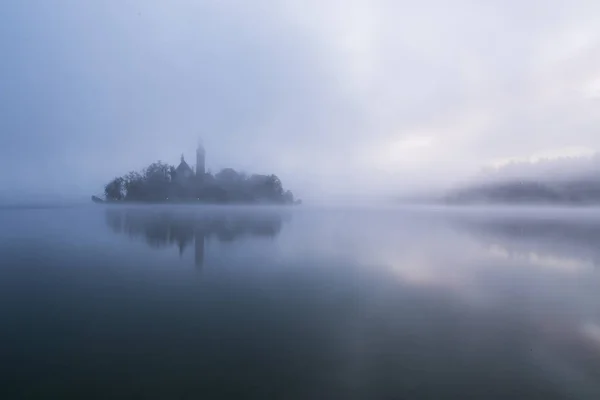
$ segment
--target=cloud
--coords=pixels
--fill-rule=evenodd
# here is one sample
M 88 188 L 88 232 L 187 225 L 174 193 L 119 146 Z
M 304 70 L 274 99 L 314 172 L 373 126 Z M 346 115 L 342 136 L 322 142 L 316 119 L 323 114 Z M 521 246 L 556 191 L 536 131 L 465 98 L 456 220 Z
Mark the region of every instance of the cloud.
M 532 154 L 527 157 L 517 157 L 493 160 L 490 162 L 490 166 L 497 169 L 513 164 L 532 164 L 554 160 L 567 159 L 575 159 L 584 161 L 588 158 L 595 156 L 597 154 L 596 150 L 587 147 L 575 146 L 567 147 L 555 149 L 548 149 Z
M 302 197 L 318 199 L 333 194 L 355 195 L 366 191 L 382 196 L 406 190 L 442 185 L 475 172 L 493 160 L 531 157 L 545 149 L 600 148 L 597 92 L 600 67 L 600 6 L 596 1 L 574 0 L 491 1 L 487 2 L 427 0 L 419 3 L 387 0 L 205 1 L 175 0 L 167 4 L 139 0 L 88 3 L 57 0 L 51 3 L 25 1 L 6 5 L 0 21 L 0 46 L 3 56 L 0 96 L 0 167 L 14 172 L 1 176 L 2 184 L 24 192 L 93 192 L 110 177 L 159 159 L 175 163 L 183 150 L 190 159 L 199 135 L 205 140 L 209 168 L 215 170 L 225 166 L 259 172 L 275 172 Z

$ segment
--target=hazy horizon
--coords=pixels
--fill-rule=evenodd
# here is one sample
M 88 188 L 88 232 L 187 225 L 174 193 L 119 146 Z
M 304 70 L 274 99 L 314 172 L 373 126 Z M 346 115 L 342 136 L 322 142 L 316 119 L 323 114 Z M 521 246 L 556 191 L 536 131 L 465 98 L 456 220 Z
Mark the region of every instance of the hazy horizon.
M 588 156 L 600 148 L 600 3 L 593 1 L 494 1 L 485 2 L 429 0 L 419 3 L 385 0 L 276 1 L 175 1 L 152 3 L 140 0 L 93 2 L 5 1 L 0 18 L 0 48 L 4 57 L 0 67 L 0 166 L 2 170 L 0 200 L 18 200 L 39 196 L 81 200 L 99 192 L 109 179 L 160 160 L 177 165 L 181 152 L 192 162 L 198 138 L 202 138 L 207 151 L 207 168 L 215 172 L 226 166 L 250 173 L 274 173 L 299 197 L 311 202 L 365 197 L 379 199 L 446 188 L 478 174 L 489 165 L 504 165 L 515 160 Z

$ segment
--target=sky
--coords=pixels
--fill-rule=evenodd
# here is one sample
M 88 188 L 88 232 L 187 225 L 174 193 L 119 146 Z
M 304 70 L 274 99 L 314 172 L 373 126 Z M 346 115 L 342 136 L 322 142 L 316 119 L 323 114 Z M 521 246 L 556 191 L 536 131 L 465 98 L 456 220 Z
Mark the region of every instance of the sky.
M 207 168 L 215 172 L 226 166 L 250 173 L 274 173 L 299 197 L 315 201 L 336 197 L 387 196 L 450 186 L 480 172 L 485 166 L 506 164 L 512 160 L 534 160 L 541 155 L 588 155 L 600 148 L 600 3 L 596 0 L 424 0 L 420 2 L 396 0 L 156 0 L 5 0 L 0 5 L 0 199 L 27 196 L 87 196 L 101 192 L 106 181 L 159 159 L 176 165 L 182 152 L 193 165 L 195 147 L 201 137 L 207 152 Z

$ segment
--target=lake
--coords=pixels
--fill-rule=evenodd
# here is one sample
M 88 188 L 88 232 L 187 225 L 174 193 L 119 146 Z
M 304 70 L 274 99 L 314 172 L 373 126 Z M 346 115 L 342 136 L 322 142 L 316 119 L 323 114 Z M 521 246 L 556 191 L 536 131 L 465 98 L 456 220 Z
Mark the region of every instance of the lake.
M 600 399 L 600 210 L 403 207 L 369 208 L 134 206 L 126 207 L 91 205 L 55 207 L 16 207 L 0 209 L 0 398 L 171 399 L 510 399 Z

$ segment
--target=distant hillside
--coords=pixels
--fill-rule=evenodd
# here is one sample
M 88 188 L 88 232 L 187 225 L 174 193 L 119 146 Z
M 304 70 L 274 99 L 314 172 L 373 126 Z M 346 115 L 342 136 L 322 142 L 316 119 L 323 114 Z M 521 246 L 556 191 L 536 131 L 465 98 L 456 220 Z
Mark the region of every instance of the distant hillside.
M 445 196 L 445 201 L 449 203 L 535 203 L 578 204 L 600 204 L 600 176 L 598 180 L 581 180 L 561 182 L 518 181 L 475 185 L 454 191 Z
M 583 205 L 600 204 L 600 159 L 596 156 L 591 158 L 579 159 L 546 160 L 533 164 L 512 164 L 487 174 L 479 179 L 474 183 L 452 191 L 445 196 L 445 202 L 456 204 L 487 203 L 506 203 L 510 204 L 531 203 L 560 204 L 572 205 L 576 204 Z

